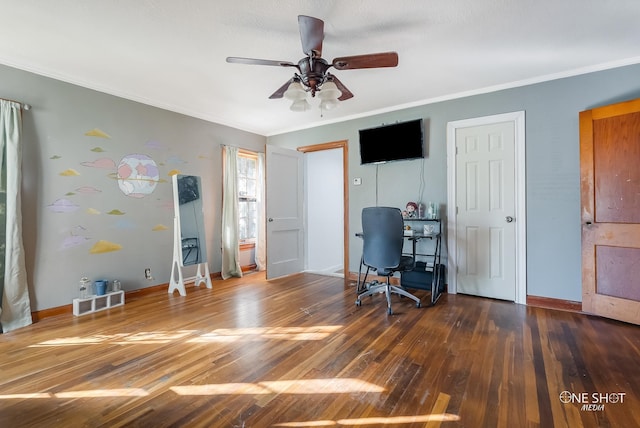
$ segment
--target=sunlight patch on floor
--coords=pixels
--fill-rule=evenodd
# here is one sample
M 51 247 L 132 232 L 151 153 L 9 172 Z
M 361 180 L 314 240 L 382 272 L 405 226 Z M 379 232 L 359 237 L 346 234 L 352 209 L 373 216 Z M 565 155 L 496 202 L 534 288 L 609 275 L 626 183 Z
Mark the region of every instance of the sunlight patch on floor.
M 70 391 L 54 393 L 28 393 L 6 394 L 0 394 L 0 400 L 23 399 L 65 398 L 92 398 L 115 397 L 137 397 L 148 396 L 149 394 L 146 390 L 139 388 L 124 388 L 120 389 L 108 389 L 86 390 Z
M 460 417 L 458 415 L 443 413 L 445 414 L 435 414 L 411 416 L 379 417 L 343 419 L 333 421 L 329 420 L 276 423 L 272 426 L 279 427 L 290 427 L 295 428 L 318 427 L 343 426 L 389 425 L 396 426 L 400 424 L 460 421 Z
M 439 427 L 441 422 L 460 421 L 460 416 L 446 412 L 450 399 L 450 395 L 440 392 L 433 407 L 431 409 L 432 413 L 423 415 L 379 417 L 355 418 L 332 420 L 305 421 L 277 423 L 272 426 L 279 427 L 290 427 L 295 428 L 318 427 L 345 426 L 389 425 L 396 426 L 403 424 L 422 423 L 427 423 L 427 426 Z
M 14 394 L 0 394 L 0 400 L 23 399 L 41 399 L 52 398 L 55 396 L 50 393 L 18 393 Z
M 226 343 L 240 341 L 252 341 L 268 339 L 300 341 L 321 340 L 343 327 L 340 325 L 330 325 L 326 326 L 294 327 L 266 327 L 244 328 L 217 329 L 188 341 L 192 343 L 209 342 L 221 342 Z
M 277 381 L 266 381 L 255 383 L 234 383 L 199 385 L 177 386 L 169 388 L 179 395 L 232 395 L 230 394 L 254 395 L 277 394 L 281 393 L 292 394 L 341 394 L 357 392 L 383 392 L 384 388 L 358 379 L 348 378 L 334 378 L 332 379 L 308 379 Z
M 188 336 L 197 336 L 187 341 L 189 343 L 229 343 L 241 341 L 254 341 L 267 339 L 280 340 L 303 341 L 322 340 L 343 327 L 342 325 L 322 325 L 306 327 L 265 327 L 217 329 L 210 332 L 201 334 L 196 330 L 162 331 L 108 334 L 99 334 L 82 337 L 57 338 L 32 345 L 29 347 L 50 347 L 107 344 L 123 345 L 142 344 L 163 344 L 181 340 Z
M 149 394 L 146 390 L 139 388 L 125 388 L 121 389 L 104 389 L 92 390 L 72 391 L 62 392 L 54 394 L 56 398 L 89 398 L 112 397 L 135 397 L 148 396 Z
M 107 343 L 119 345 L 142 344 L 163 344 L 182 339 L 187 336 L 197 332 L 193 330 L 181 330 L 176 332 L 168 331 L 160 331 L 128 333 L 122 333 L 107 335 L 100 335 L 100 334 L 83 337 L 73 337 L 53 339 L 30 346 L 31 347 L 47 347 L 88 345 L 103 344 Z

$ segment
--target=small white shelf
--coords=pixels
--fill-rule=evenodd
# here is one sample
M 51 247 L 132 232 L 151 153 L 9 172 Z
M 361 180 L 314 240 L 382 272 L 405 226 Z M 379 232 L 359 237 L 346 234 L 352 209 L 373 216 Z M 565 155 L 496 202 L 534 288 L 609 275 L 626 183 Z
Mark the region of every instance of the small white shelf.
M 73 314 L 76 316 L 84 315 L 115 307 L 124 305 L 124 290 L 120 290 L 101 295 L 93 295 L 86 298 L 77 298 L 73 300 Z

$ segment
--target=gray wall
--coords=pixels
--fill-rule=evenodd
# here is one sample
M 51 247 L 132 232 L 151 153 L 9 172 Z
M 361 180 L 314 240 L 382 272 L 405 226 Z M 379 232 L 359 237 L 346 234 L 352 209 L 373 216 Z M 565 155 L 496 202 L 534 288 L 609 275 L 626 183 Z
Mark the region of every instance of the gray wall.
M 79 278 L 84 275 L 94 279 L 120 279 L 126 291 L 169 282 L 173 247 L 173 221 L 174 215 L 171 173 L 176 171 L 202 177 L 208 260 L 212 273 L 221 271 L 220 222 L 222 178 L 221 143 L 264 152 L 265 137 L 148 106 L 0 65 L 0 96 L 32 105 L 32 109 L 23 115 L 24 148 L 23 163 L 23 218 L 27 271 L 33 311 L 70 304 L 77 293 Z M 145 197 L 129 197 L 120 189 L 116 174 L 122 159 L 131 154 L 145 154 L 157 165 L 158 175 L 153 192 Z M 101 241 L 116 244 L 120 250 L 92 253 L 92 248 Z M 97 127 L 111 137 L 105 138 L 84 135 Z M 144 270 L 150 267 L 154 280 L 144 280 Z M 186 277 L 194 274 L 186 269 Z
M 354 177 L 362 177 L 362 186 L 349 186 L 349 212 L 351 236 L 349 245 L 350 271 L 357 271 L 362 243 L 352 235 L 360 229 L 360 212 L 363 207 L 374 204 L 404 207 L 408 201 L 438 202 L 445 208 L 447 195 L 446 146 L 446 124 L 451 121 L 524 110 L 526 114 L 527 267 L 528 295 L 570 300 L 581 301 L 581 251 L 579 146 L 578 112 L 595 107 L 640 97 L 640 65 L 624 67 L 448 101 L 441 102 L 270 137 L 267 143 L 290 148 L 346 139 L 349 143 L 349 175 L 351 184 Z M 358 130 L 402 120 L 424 118 L 427 155 L 423 161 L 419 160 L 390 163 L 378 167 L 378 191 L 375 185 L 376 167 L 359 165 Z M 419 193 L 422 170 L 425 184 L 424 191 Z
M 579 158 L 578 111 L 640 97 L 640 64 L 481 95 L 447 101 L 271 137 L 267 138 L 140 104 L 0 65 L 0 96 L 31 104 L 34 108 L 24 114 L 23 209 L 25 245 L 33 311 L 69 304 L 76 295 L 79 277 L 120 279 L 127 291 L 168 282 L 172 255 L 173 211 L 170 172 L 174 170 L 203 177 L 208 256 L 212 270 L 220 271 L 221 144 L 230 144 L 262 152 L 265 142 L 285 147 L 294 147 L 349 139 L 349 178 L 362 177 L 362 186 L 350 186 L 350 231 L 360 231 L 360 211 L 364 206 L 376 204 L 404 207 L 407 200 L 446 203 L 446 123 L 450 121 L 522 110 L 526 111 L 528 247 L 528 295 L 581 301 Z M 358 129 L 416 118 L 425 118 L 427 157 L 422 161 L 397 162 L 378 167 L 378 190 L 375 185 L 376 166 L 359 166 Z M 105 158 L 118 165 L 127 154 L 146 154 L 157 164 L 159 180 L 152 194 L 140 199 L 125 195 L 118 186 L 115 166 L 101 168 L 91 163 Z M 352 238 L 349 244 L 351 271 L 356 271 L 362 243 Z M 89 252 L 99 240 L 119 244 L 120 250 L 101 253 Z M 67 200 L 78 208 L 69 212 L 56 212 L 56 201 Z M 89 137 L 84 134 L 97 127 L 112 138 Z M 154 281 L 143 279 L 144 267 L 151 267 Z M 419 192 L 421 170 L 425 181 L 423 193 Z M 80 175 L 60 175 L 71 168 Z

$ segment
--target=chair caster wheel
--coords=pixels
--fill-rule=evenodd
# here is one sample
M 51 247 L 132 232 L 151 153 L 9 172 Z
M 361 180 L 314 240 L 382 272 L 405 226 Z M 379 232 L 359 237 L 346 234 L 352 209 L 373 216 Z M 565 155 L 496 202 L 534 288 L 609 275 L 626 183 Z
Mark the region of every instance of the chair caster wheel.
M 359 306 L 357 307 L 361 306 L 361 301 L 359 298 L 358 300 L 356 300 L 355 304 L 357 305 L 355 306 Z
M 388 315 L 392 315 L 393 313 L 392 309 L 390 308 L 388 308 L 387 311 Z
M 417 308 L 421 308 L 421 302 L 417 302 L 416 305 Z

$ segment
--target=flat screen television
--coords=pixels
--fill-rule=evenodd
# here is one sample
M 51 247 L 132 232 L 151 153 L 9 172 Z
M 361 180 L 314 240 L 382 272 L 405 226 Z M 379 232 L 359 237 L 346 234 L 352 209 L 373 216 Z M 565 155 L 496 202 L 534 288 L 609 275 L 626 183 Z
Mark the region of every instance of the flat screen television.
M 398 123 L 372 128 L 359 130 L 361 164 L 372 164 L 403 160 L 415 159 L 423 157 L 423 119 L 417 119 L 405 122 Z

